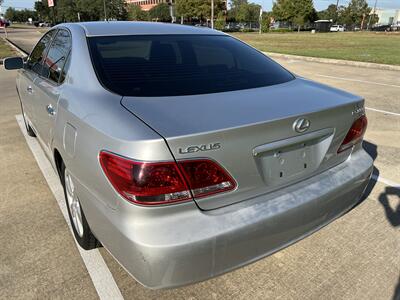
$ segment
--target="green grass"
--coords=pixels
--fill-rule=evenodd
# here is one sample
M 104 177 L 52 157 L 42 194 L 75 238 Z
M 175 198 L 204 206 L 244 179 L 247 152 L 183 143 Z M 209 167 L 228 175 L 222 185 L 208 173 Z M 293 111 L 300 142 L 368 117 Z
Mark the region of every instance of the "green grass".
M 13 29 L 34 29 L 38 31 L 43 33 L 47 31 L 48 29 L 49 28 L 45 28 L 37 27 L 33 25 L 26 24 L 20 23 L 12 23 L 10 27 L 8 28 Z
M 15 56 L 16 54 L 16 53 L 7 43 L 4 39 L 0 38 L 0 59 L 2 59 L 6 57 Z
M 8 28 L 23 29 L 30 29 L 35 28 L 35 26 L 27 24 L 21 23 L 12 23 L 10 27 Z
M 263 34 L 251 33 L 234 33 L 233 35 L 238 38 L 262 51 L 296 55 L 305 56 L 339 59 L 387 64 L 400 65 L 400 34 L 394 34 L 363 32 L 325 33 L 320 33 L 312 34 L 309 32 L 304 32 L 296 33 L 267 33 Z

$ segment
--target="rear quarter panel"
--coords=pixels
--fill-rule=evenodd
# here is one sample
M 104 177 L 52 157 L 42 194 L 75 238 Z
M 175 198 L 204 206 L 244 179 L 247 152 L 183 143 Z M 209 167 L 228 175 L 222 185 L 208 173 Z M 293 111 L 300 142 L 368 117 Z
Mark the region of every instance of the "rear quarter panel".
M 121 97 L 106 90 L 100 85 L 93 70 L 84 32 L 79 26 L 71 26 L 72 42 L 71 65 L 66 79 L 63 83 L 57 109 L 57 116 L 51 150 L 59 152 L 66 166 L 71 172 L 77 183 L 77 193 L 89 224 L 92 230 L 103 243 L 108 244 L 107 234 L 102 226 L 100 213 L 110 213 L 120 207 L 121 201 L 126 201 L 119 196 L 108 181 L 101 168 L 98 157 L 100 151 L 105 150 L 138 160 L 172 160 L 172 156 L 164 140 L 134 115 L 122 107 L 120 103 Z M 70 150 L 73 142 L 74 151 Z

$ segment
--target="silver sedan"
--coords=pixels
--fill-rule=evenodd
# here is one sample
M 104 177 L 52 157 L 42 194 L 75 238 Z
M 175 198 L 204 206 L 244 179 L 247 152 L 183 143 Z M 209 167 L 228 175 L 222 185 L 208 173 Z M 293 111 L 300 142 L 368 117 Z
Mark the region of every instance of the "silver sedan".
M 168 24 L 124 22 L 95 22 L 58 25 L 47 32 L 38 43 L 26 61 L 19 58 L 5 59 L 5 69 L 18 69 L 17 88 L 28 134 L 37 138 L 59 175 L 64 188 L 70 217 L 76 239 L 85 250 L 103 245 L 135 279 L 146 286 L 154 289 L 179 286 L 207 279 L 247 264 L 277 251 L 314 232 L 349 210 L 359 201 L 371 176 L 372 160 L 361 145 L 367 124 L 363 98 L 296 76 L 253 48 L 230 36 L 210 29 Z

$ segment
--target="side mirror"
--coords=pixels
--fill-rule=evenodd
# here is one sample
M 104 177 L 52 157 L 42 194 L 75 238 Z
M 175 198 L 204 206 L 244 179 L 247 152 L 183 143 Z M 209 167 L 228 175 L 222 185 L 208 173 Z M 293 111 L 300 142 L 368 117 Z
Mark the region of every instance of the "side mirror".
M 4 68 L 7 70 L 14 70 L 23 68 L 24 64 L 24 62 L 23 58 L 19 57 L 11 57 L 9 58 L 5 58 L 3 62 L 4 64 Z

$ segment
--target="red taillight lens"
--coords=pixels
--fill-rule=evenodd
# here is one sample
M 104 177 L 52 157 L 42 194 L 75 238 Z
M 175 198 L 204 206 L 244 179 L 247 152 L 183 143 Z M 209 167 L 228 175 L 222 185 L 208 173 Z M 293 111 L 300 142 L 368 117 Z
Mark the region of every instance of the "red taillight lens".
M 139 162 L 128 159 L 106 152 L 100 152 L 100 163 L 106 175 L 116 190 L 125 198 L 130 201 L 141 204 L 159 204 L 168 203 L 186 200 L 191 198 L 189 190 L 175 162 L 161 162 L 155 163 L 143 162 Z
M 363 115 L 358 119 L 354 122 L 347 134 L 338 150 L 338 154 L 339 153 L 348 149 L 352 147 L 356 144 L 361 141 L 363 137 L 367 127 L 367 119 L 365 115 Z
M 203 160 L 183 161 L 179 162 L 179 166 L 174 162 L 144 162 L 134 161 L 108 152 L 102 151 L 99 156 L 100 164 L 107 177 L 113 186 L 123 197 L 132 202 L 147 205 L 166 204 L 191 199 L 191 194 L 186 182 L 190 185 L 192 192 L 195 197 L 202 197 L 213 194 L 230 190 L 235 188 L 235 183 L 231 177 L 216 163 L 209 160 Z
M 200 160 L 182 161 L 178 162 L 184 174 L 187 181 L 192 192 L 194 197 L 203 197 L 211 195 L 217 193 L 233 190 L 236 186 L 235 182 L 229 174 L 219 165 L 217 163 L 210 160 L 205 160 Z

